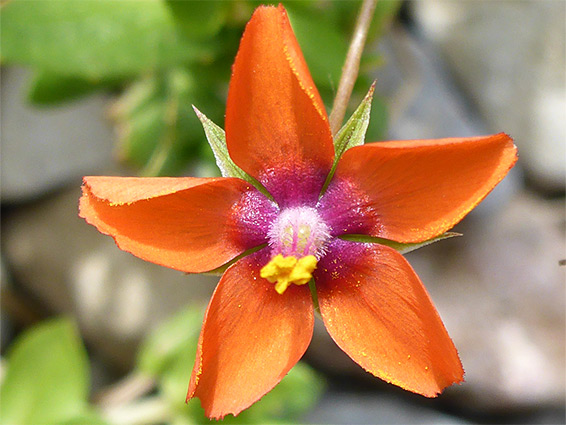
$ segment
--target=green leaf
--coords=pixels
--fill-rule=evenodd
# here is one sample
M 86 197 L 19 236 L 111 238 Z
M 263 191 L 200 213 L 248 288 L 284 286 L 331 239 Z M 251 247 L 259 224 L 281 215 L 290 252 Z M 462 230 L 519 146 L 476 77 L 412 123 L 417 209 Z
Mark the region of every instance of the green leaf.
M 62 76 L 55 74 L 44 72 L 37 72 L 31 83 L 28 93 L 28 100 L 36 105 L 43 106 L 49 106 L 63 102 L 74 100 L 86 95 L 90 94 L 103 87 L 107 87 L 115 85 L 117 83 L 103 82 L 92 82 L 83 78 Z
M 159 77 L 151 75 L 136 82 L 128 87 L 112 108 L 112 116 L 116 123 L 118 142 L 118 156 L 122 160 L 138 167 L 143 167 L 149 160 L 164 130 L 165 102 L 165 90 Z
M 184 357 L 194 355 L 196 351 L 196 346 L 201 329 L 204 312 L 203 306 L 191 305 L 178 313 L 155 329 L 142 343 L 139 350 L 136 362 L 136 368 L 143 373 L 152 376 L 156 376 L 164 374 L 179 357 Z M 195 358 L 189 360 L 185 367 L 190 373 L 190 364 Z M 188 381 L 184 385 L 188 385 Z
M 57 425 L 109 425 L 109 423 L 105 420 L 97 413 L 91 410 L 85 410 L 85 411 L 75 416 L 70 419 L 57 423 Z
M 396 250 L 402 254 L 405 254 L 420 248 L 442 240 L 454 237 L 461 236 L 461 234 L 454 232 L 447 232 L 441 235 L 423 242 L 417 243 L 402 243 L 382 238 L 374 237 L 366 235 L 346 235 L 340 236 L 341 239 L 349 241 L 367 243 L 376 243 L 388 246 Z
M 194 98 L 196 85 L 191 73 L 183 68 L 175 68 L 167 72 L 147 76 L 131 85 L 113 107 L 112 112 L 118 128 L 118 154 L 121 160 L 142 169 L 141 173 L 148 176 L 177 174 L 193 159 L 200 153 L 199 141 L 201 132 L 198 120 L 190 110 L 190 100 Z
M 164 2 L 157 0 L 134 1 L 96 0 L 13 0 L 3 5 L 0 19 L 2 44 L 1 59 L 3 64 L 13 64 L 28 65 L 42 71 L 64 76 L 82 78 L 95 82 L 105 78 L 125 77 L 180 64 L 190 60 L 203 60 L 211 55 L 207 45 L 189 40 L 178 32 L 169 11 Z
M 185 398 L 192 370 L 196 355 L 197 347 L 205 309 L 205 305 L 192 305 L 185 308 L 154 330 L 143 342 L 138 354 L 136 367 L 141 372 L 156 377 L 160 394 L 166 399 L 172 412 L 177 411 L 182 417 L 203 417 L 198 399 L 186 405 Z M 192 423 L 205 423 L 199 420 Z
M 306 412 L 319 398 L 325 386 L 323 379 L 309 366 L 303 362 L 298 362 L 276 387 L 259 401 L 254 408 L 254 415 L 261 415 L 265 417 L 275 417 L 289 420 L 298 418 L 298 416 Z
M 56 319 L 41 324 L 24 333 L 12 346 L 7 356 L 7 370 L 1 386 L 0 411 L 2 423 L 14 425 L 25 424 L 53 424 L 70 420 L 85 412 L 89 386 L 88 358 L 75 326 L 69 319 Z
M 183 416 L 188 416 L 194 418 L 200 418 L 194 423 L 205 423 L 205 418 L 200 405 L 200 401 L 196 399 L 192 400 L 187 404 L 185 400 L 191 376 L 193 366 L 195 362 L 198 342 L 198 334 L 196 337 L 187 341 L 182 350 L 178 351 L 168 364 L 159 377 L 158 386 L 160 392 L 167 401 L 172 411 L 180 413 Z
M 222 1 L 213 1 L 207 0 L 193 1 L 166 0 L 166 4 L 171 10 L 173 16 L 179 27 L 188 37 L 199 38 L 205 38 L 214 36 L 225 23 L 230 9 L 230 2 Z

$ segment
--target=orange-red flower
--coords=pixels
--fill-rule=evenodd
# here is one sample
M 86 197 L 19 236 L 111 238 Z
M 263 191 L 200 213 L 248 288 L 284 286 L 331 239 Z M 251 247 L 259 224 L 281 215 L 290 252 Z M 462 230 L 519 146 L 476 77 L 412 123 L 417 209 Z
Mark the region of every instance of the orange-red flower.
M 259 7 L 246 27 L 233 70 L 226 112 L 226 145 L 232 162 L 264 187 L 259 190 L 248 180 L 232 177 L 210 178 L 145 178 L 85 177 L 79 214 L 100 231 L 113 237 L 120 248 L 151 262 L 190 273 L 210 271 L 234 261 L 224 272 L 205 315 L 187 398 L 198 397 L 210 418 L 223 418 L 227 413 L 238 414 L 274 387 L 303 355 L 313 335 L 314 305 L 308 283 L 313 278 L 322 318 L 331 337 L 350 357 L 371 374 L 411 391 L 433 398 L 447 386 L 463 381 L 463 370 L 455 348 L 417 275 L 398 251 L 380 242 L 419 243 L 439 236 L 455 225 L 495 187 L 516 161 L 516 150 L 509 136 L 502 134 L 474 138 L 383 142 L 353 147 L 342 154 L 329 185 L 322 189 L 335 161 L 334 147 L 325 109 L 307 68 L 283 7 Z

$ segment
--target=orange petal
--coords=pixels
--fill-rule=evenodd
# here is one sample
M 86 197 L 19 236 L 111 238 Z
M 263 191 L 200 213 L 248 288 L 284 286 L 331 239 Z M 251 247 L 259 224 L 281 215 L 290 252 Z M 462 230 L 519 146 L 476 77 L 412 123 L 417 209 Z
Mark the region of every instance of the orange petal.
M 262 210 L 265 221 L 275 213 L 273 205 L 246 182 L 235 178 L 138 178 L 116 177 L 85 177 L 80 205 L 80 215 L 101 232 L 112 236 L 120 248 L 148 261 L 186 272 L 197 272 L 208 271 L 221 266 L 246 250 L 264 243 L 268 224 L 258 219 L 257 209 Z M 246 212 L 256 220 L 246 220 Z
M 226 116 L 226 134 L 229 153 L 235 163 L 248 173 L 260 181 L 281 205 L 315 202 L 333 161 L 334 152 L 331 134 L 323 103 L 313 82 L 289 22 L 285 9 L 281 6 L 277 8 L 263 6 L 257 8 L 246 27 L 235 62 L 229 89 Z
M 517 159 L 516 149 L 511 138 L 504 133 L 494 135 L 463 139 L 459 138 L 430 140 L 401 141 L 374 143 L 353 148 L 345 152 L 338 164 L 334 178 L 321 202 L 321 214 L 333 229 L 333 234 L 362 233 L 406 243 L 423 241 L 438 236 L 453 227 L 491 191 L 505 176 Z
M 314 321 L 312 301 L 308 287 L 292 285 L 283 295 L 279 295 L 272 284 L 259 276 L 259 270 L 268 260 L 269 249 L 264 249 L 238 261 L 226 271 L 214 293 L 206 313 L 199 341 L 196 360 L 189 385 L 187 400 L 198 396 L 207 417 L 219 419 L 228 414 L 236 415 L 258 400 L 275 386 L 289 371 L 303 355 L 312 337 Z
M 325 325 L 337 345 L 367 371 L 384 380 L 416 393 L 433 398 L 446 387 L 463 380 L 463 370 L 456 350 L 422 283 L 404 258 L 393 249 L 382 245 L 347 242 L 338 239 L 334 241 L 330 252 L 320 262 L 315 274 L 315 278 L 320 308 Z

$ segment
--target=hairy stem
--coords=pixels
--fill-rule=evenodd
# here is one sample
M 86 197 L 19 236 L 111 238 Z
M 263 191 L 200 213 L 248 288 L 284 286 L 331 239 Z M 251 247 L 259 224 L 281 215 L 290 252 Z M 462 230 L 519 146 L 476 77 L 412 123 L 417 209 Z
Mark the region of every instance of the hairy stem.
M 332 134 L 336 135 L 341 128 L 353 88 L 358 75 L 360 62 L 369 29 L 374 13 L 376 5 L 378 0 L 364 0 L 356 24 L 353 35 L 343 68 L 337 92 L 329 119 Z

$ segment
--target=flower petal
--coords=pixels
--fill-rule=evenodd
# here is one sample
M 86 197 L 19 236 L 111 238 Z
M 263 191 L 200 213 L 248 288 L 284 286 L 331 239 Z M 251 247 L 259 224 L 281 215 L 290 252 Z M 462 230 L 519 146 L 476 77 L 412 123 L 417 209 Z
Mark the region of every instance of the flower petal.
M 517 159 L 516 149 L 511 138 L 507 134 L 500 133 L 495 135 L 463 139 L 459 138 L 374 143 L 353 148 L 345 152 L 339 163 L 333 180 L 321 201 L 321 215 L 331 227 L 333 235 L 352 233 L 366 234 L 405 243 L 421 242 L 440 235 L 454 226 L 490 192 L 505 176 Z
M 327 329 L 338 346 L 367 371 L 386 381 L 428 397 L 434 397 L 446 387 L 463 380 L 463 370 L 456 350 L 422 283 L 404 258 L 393 249 L 382 245 L 348 242 L 336 239 L 331 246 L 330 251 L 320 262 L 315 275 L 320 310 Z
M 285 206 L 315 202 L 332 164 L 334 153 L 332 138 L 324 105 L 313 82 L 283 7 L 278 8 L 263 6 L 255 11 L 245 30 L 235 62 L 228 96 L 226 116 L 226 135 L 229 154 L 238 166 L 262 183 L 280 205 Z
M 93 225 L 101 232 L 112 236 L 120 248 L 145 260 L 186 272 L 200 272 L 212 270 L 224 264 L 245 251 L 266 242 L 267 226 L 276 213 L 276 207 L 248 183 L 236 178 L 138 178 L 116 177 L 85 177 L 83 183 L 83 194 L 80 201 L 80 216 Z
M 264 249 L 238 261 L 226 271 L 214 293 L 206 313 L 199 341 L 196 360 L 190 382 L 187 400 L 198 396 L 207 417 L 219 419 L 230 413 L 235 415 L 258 400 L 275 386 L 302 357 L 312 337 L 314 321 L 312 301 L 308 287 L 292 285 L 283 295 L 279 295 L 272 284 L 259 276 L 259 270 L 268 260 L 269 249 Z

